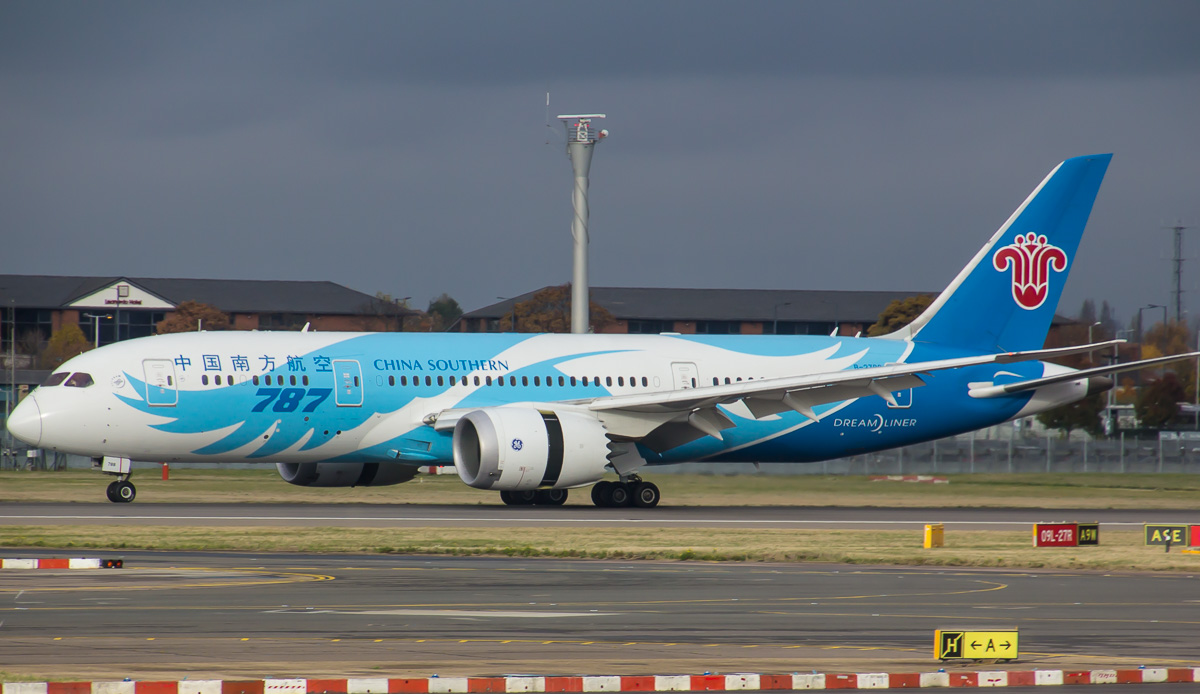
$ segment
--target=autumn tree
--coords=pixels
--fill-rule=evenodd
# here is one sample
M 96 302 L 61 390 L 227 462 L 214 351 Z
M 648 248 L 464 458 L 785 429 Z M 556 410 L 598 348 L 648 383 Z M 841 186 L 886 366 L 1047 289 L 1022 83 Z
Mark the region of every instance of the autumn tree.
M 900 329 L 915 320 L 934 300 L 933 295 L 918 295 L 892 301 L 879 315 L 877 322 L 870 326 L 867 331 L 867 335 L 874 337 L 885 335 Z
M 447 294 L 443 293 L 429 302 L 426 313 L 432 320 L 432 331 L 445 331 L 459 319 L 464 312 L 458 302 Z
M 1141 348 L 1141 357 L 1147 359 L 1187 353 L 1190 349 L 1188 343 L 1190 335 L 1185 323 L 1172 321 L 1167 323 L 1158 323 L 1145 332 Z M 1185 392 L 1186 399 L 1190 401 L 1195 400 L 1195 360 L 1189 359 L 1175 362 L 1143 371 L 1143 380 L 1150 378 L 1159 373 L 1172 372 L 1176 375 Z
M 571 328 L 571 286 L 569 283 L 540 290 L 529 299 L 515 304 L 512 312 L 505 314 L 499 322 L 502 327 L 512 326 L 515 312 L 516 332 L 534 332 L 569 333 Z M 594 302 L 589 302 L 589 326 L 591 332 L 600 332 L 604 327 L 615 323 L 616 319 L 608 310 Z
M 53 370 L 69 359 L 93 348 L 93 343 L 87 339 L 78 325 L 68 324 L 52 335 L 45 348 L 39 358 L 41 368 Z
M 227 330 L 231 329 L 231 323 L 228 315 L 213 306 L 194 301 L 184 301 L 177 306 L 175 310 L 156 326 L 156 333 L 161 334 L 190 332 L 202 329 L 208 331 Z
M 1162 377 L 1143 386 L 1135 404 L 1135 411 L 1141 427 L 1152 429 L 1161 429 L 1169 425 L 1179 413 L 1179 403 L 1185 399 L 1184 387 L 1174 373 L 1166 372 Z
M 1039 422 L 1050 429 L 1055 429 L 1063 432 L 1064 438 L 1068 438 L 1073 430 L 1082 430 L 1096 437 L 1103 435 L 1103 413 L 1106 408 L 1106 393 L 1097 393 L 1066 405 L 1060 406 L 1038 414 L 1036 417 Z

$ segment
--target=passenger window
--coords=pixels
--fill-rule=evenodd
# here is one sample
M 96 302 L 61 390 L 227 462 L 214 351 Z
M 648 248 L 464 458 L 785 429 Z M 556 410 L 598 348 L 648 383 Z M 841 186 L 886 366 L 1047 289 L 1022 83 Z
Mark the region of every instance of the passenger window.
M 430 376 L 426 376 L 425 379 L 425 385 L 427 386 L 431 386 L 432 384 L 432 379 Z
M 302 385 L 307 386 L 309 385 L 309 378 L 307 375 L 303 375 L 305 376 L 302 376 Z M 394 377 L 389 376 L 392 382 L 392 385 L 394 385 Z
M 582 385 L 584 386 L 588 386 L 589 384 L 589 379 L 587 376 L 583 376 L 585 377 L 582 377 Z
M 713 381 L 713 385 L 715 386 L 719 384 L 718 382 L 718 378 L 714 376 Z
M 559 376 L 558 379 L 558 384 L 560 387 L 564 386 L 565 382 L 563 376 Z
M 202 379 L 201 380 L 203 385 L 207 386 L 209 380 L 207 375 L 202 375 Z
M 535 375 L 534 380 L 534 386 L 540 386 L 540 377 Z
M 297 381 L 296 380 L 296 376 L 294 375 L 289 376 L 290 385 L 295 386 Z
M 403 386 L 407 386 L 407 377 L 402 375 L 400 378 L 400 385 Z
M 437 378 L 437 382 L 438 386 L 443 386 L 444 384 L 444 380 L 443 376 L 439 375 Z
M 528 377 L 524 376 L 523 376 L 521 380 L 522 382 L 522 386 L 527 386 L 529 385 L 528 381 Z
M 641 384 L 644 388 L 648 386 L 648 381 L 647 377 L 642 376 L 644 377 L 641 377 Z
M 730 384 L 731 383 L 731 379 L 729 377 L 725 377 L 724 379 L 724 383 L 726 384 Z
M 480 385 L 480 379 L 476 374 L 473 379 L 475 387 Z
M 61 385 L 66 380 L 70 374 L 69 372 L 58 372 L 50 375 L 42 384 L 43 387 L 49 387 Z
M 388 380 L 389 386 L 395 386 L 395 379 L 394 375 L 389 375 Z
M 613 384 L 612 377 L 610 376 L 605 378 L 605 382 L 606 380 L 606 386 L 611 387 Z
M 252 381 L 253 385 L 258 386 L 259 384 L 259 376 L 255 375 L 252 377 Z
M 449 375 L 449 385 L 453 386 L 456 385 L 456 377 L 455 375 L 451 375 L 450 377 Z
M 509 379 L 509 385 L 515 387 L 516 385 L 516 377 L 514 376 L 510 376 Z
M 575 376 L 571 376 L 569 381 L 571 386 L 575 386 L 577 385 L 577 381 Z
M 492 377 L 490 376 L 486 376 L 485 379 L 485 385 L 487 386 L 491 386 L 492 384 Z
M 624 377 L 618 377 L 618 386 L 624 386 Z
M 496 381 L 496 385 L 501 387 L 505 385 L 505 381 L 504 377 L 498 377 Z
M 93 379 L 89 374 L 81 372 L 76 372 L 69 377 L 65 382 L 64 385 L 68 387 L 86 388 L 94 383 Z

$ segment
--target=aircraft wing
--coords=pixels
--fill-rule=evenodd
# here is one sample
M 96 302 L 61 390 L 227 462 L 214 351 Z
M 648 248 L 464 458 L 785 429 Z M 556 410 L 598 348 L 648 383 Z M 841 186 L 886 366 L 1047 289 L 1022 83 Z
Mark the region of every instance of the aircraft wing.
M 617 439 L 642 441 L 653 449 L 664 450 L 705 435 L 722 438 L 721 431 L 736 426 L 717 406 L 742 402 L 754 417 L 761 418 L 792 409 L 816 422 L 815 406 L 875 395 L 895 405 L 894 392 L 926 385 L 920 374 L 991 363 L 1006 363 L 1053 358 L 1106 348 L 1123 341 L 1111 341 L 1076 347 L 992 354 L 910 363 L 897 363 L 876 367 L 766 379 L 747 380 L 734 383 L 677 390 L 620 395 L 565 401 L 559 403 L 592 412 L 604 423 L 610 436 Z M 476 408 L 456 408 L 430 414 L 424 421 L 442 431 L 452 429 L 457 419 Z M 663 431 L 668 423 L 675 425 L 674 431 Z
M 1200 357 L 1200 352 L 1192 352 L 1187 354 L 1173 355 L 1139 361 L 1108 365 L 1023 381 L 999 385 L 989 385 L 971 388 L 967 394 L 974 398 L 990 398 L 1013 394 L 1052 384 L 1079 380 L 1091 377 L 1140 370 L 1162 364 Z

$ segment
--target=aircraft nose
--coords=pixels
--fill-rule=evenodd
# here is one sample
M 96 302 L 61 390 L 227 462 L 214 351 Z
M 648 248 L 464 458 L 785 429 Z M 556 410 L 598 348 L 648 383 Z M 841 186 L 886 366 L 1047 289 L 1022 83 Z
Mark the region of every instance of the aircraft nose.
M 39 446 L 42 433 L 41 412 L 34 394 L 30 394 L 22 400 L 10 415 L 7 421 L 7 428 L 13 436 L 35 448 Z

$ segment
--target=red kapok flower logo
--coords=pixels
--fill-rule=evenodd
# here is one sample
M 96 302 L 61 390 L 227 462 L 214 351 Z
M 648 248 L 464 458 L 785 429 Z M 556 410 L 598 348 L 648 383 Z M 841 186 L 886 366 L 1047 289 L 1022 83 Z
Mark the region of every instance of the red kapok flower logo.
M 1046 236 L 1030 232 L 1024 235 L 1017 235 L 1015 243 L 999 248 L 993 256 L 993 265 L 996 270 L 1002 272 L 1012 267 L 1012 295 L 1017 304 L 1023 309 L 1034 310 L 1043 305 L 1048 293 L 1048 282 L 1051 269 L 1059 273 L 1067 268 L 1067 257 L 1062 249 L 1048 243 Z

